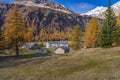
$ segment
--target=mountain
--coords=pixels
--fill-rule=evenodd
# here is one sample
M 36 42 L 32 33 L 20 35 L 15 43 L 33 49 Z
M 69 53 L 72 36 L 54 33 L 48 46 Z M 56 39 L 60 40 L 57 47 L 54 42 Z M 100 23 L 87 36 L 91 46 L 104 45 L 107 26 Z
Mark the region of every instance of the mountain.
M 96 8 L 92 10 L 82 14 L 82 15 L 86 15 L 94 17 L 102 18 L 103 17 L 103 13 L 107 10 L 107 7 L 100 6 L 96 7 Z
M 71 11 L 67 9 L 62 5 L 52 2 L 48 0 L 15 0 L 17 1 L 13 3 L 18 4 L 20 4 L 28 6 L 34 6 L 44 8 L 48 8 L 53 9 L 59 11 L 61 11 L 67 13 L 73 13 Z
M 37 29 L 38 33 L 42 28 L 44 28 L 48 31 L 53 31 L 54 28 L 65 31 L 72 30 L 77 24 L 81 26 L 81 28 L 84 32 L 85 28 L 86 24 L 87 25 L 91 18 L 92 17 L 85 16 L 81 16 L 78 14 L 76 14 L 70 11 L 64 7 L 59 4 L 51 2 L 47 0 L 44 0 L 45 1 L 43 2 L 40 1 L 44 1 L 42 0 L 17 0 L 16 2 L 12 3 L 6 3 L 0 2 L 0 26 L 2 27 L 4 23 L 5 19 L 7 16 L 9 11 L 12 7 L 13 6 L 16 4 L 19 8 L 23 16 L 22 16 L 25 22 L 26 26 L 33 26 L 33 25 L 38 28 Z M 42 4 L 42 8 L 41 6 Z
M 99 6 L 94 9 L 82 14 L 83 15 L 87 15 L 93 17 L 104 18 L 104 15 L 107 9 L 107 7 Z M 118 15 L 120 12 L 120 1 L 116 3 L 111 6 L 116 16 L 118 16 Z

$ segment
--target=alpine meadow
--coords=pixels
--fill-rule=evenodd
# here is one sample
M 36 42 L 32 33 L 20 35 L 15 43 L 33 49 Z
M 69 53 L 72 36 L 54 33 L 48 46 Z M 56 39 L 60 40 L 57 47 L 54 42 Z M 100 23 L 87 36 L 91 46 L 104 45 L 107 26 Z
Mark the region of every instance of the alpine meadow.
M 86 1 L 79 0 L 75 1 L 71 0 L 67 0 L 63 1 L 59 0 L 4 0 L 0 1 L 0 64 L 0 80 L 120 80 L 120 0 L 107 0 L 109 1 L 102 0 L 98 1 L 94 1 L 84 0 Z

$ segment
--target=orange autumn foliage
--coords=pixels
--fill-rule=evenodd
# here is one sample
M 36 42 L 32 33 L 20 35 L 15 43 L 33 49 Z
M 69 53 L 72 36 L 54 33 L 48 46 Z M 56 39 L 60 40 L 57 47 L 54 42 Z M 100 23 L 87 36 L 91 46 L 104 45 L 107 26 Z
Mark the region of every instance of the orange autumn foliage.
M 99 35 L 100 29 L 100 25 L 97 19 L 98 18 L 92 18 L 89 24 L 86 29 L 85 37 L 84 46 L 87 47 L 97 47 L 98 45 Z

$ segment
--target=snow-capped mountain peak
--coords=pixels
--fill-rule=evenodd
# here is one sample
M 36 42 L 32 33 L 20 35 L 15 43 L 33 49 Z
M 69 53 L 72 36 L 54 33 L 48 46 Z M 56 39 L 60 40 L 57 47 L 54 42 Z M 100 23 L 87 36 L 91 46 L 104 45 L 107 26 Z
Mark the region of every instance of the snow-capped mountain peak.
M 120 7 L 120 1 L 118 1 L 118 2 L 112 5 L 113 6 L 115 6 Z
M 99 6 L 96 7 L 96 8 L 92 10 L 87 12 L 88 13 L 84 13 L 81 15 L 83 15 L 96 16 L 98 16 L 102 13 L 106 11 L 107 7 Z
M 107 7 L 100 6 L 96 7 L 96 8 L 92 10 L 82 14 L 82 15 L 86 15 L 94 17 L 103 18 L 104 18 L 105 11 L 107 10 Z M 119 9 L 120 11 L 120 1 L 118 1 L 118 2 L 112 5 L 112 8 L 114 12 L 116 15 L 116 16 L 120 13 Z

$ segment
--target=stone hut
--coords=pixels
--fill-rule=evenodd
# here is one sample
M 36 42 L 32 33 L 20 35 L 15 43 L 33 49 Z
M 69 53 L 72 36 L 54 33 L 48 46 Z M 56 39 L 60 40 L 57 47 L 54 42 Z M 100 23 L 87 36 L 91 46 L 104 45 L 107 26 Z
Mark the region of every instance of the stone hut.
M 54 50 L 55 54 L 64 54 L 68 52 L 69 52 L 69 48 L 65 47 L 58 47 Z

